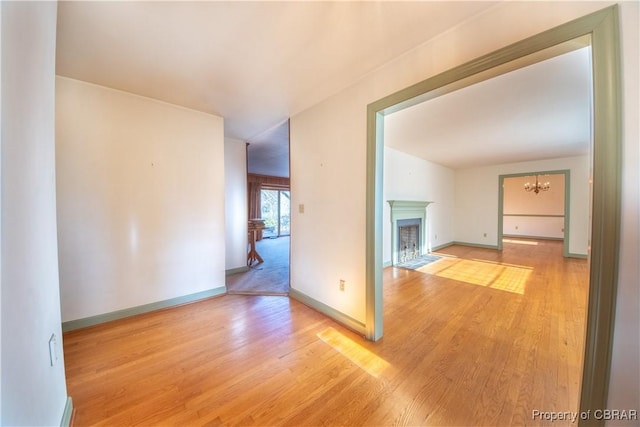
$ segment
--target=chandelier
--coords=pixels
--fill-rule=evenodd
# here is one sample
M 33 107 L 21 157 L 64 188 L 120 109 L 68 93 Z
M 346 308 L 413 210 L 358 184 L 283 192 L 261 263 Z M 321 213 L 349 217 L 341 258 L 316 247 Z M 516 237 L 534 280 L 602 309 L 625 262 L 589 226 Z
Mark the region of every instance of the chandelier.
M 535 181 L 534 185 L 529 182 L 525 182 L 524 187 L 525 191 L 529 192 L 533 191 L 536 195 L 537 194 L 541 191 L 545 191 L 549 190 L 550 186 L 550 184 L 548 181 L 543 183 L 538 180 L 538 175 L 536 175 Z

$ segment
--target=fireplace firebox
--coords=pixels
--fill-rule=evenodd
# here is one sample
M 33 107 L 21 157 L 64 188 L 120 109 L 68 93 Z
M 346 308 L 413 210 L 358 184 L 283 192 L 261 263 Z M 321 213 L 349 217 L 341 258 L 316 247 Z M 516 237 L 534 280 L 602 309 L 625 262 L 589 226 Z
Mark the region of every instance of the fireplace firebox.
M 422 252 L 421 249 L 422 244 L 421 237 L 422 219 L 418 218 L 402 220 L 397 221 L 397 231 L 398 241 L 397 245 L 398 257 L 398 262 L 403 263 L 412 260 L 420 256 Z

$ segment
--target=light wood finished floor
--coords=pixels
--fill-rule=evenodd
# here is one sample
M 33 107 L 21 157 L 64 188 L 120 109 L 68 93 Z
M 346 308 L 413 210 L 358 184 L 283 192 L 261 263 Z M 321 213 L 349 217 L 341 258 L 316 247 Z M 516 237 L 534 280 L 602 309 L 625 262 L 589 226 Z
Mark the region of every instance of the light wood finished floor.
M 390 268 L 384 271 L 385 337 L 377 343 L 369 342 L 305 306 L 286 297 L 229 295 L 64 334 L 64 344 L 68 391 L 75 406 L 74 426 L 177 425 L 410 425 L 543 425 L 543 420 L 532 420 L 532 411 L 576 411 L 578 401 L 587 283 L 587 260 L 563 259 L 561 243 L 546 241 L 536 245 L 507 243 L 503 253 L 454 245 L 441 252 L 453 255 L 425 267 L 428 273 Z

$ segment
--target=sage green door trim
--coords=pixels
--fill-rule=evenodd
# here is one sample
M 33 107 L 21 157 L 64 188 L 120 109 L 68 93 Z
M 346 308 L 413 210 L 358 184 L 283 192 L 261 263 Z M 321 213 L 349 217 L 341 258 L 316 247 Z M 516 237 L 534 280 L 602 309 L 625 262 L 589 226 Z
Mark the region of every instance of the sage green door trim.
M 373 105 L 367 105 L 367 164 L 366 209 L 366 293 L 365 332 L 366 338 L 372 341 L 376 341 L 383 337 L 382 270 L 383 261 L 382 250 L 383 193 L 384 121 L 384 114 Z
M 499 196 L 498 205 L 498 240 L 497 245 L 499 250 L 503 250 L 503 216 L 526 216 L 549 217 L 560 217 L 563 215 L 504 215 L 504 179 L 509 178 L 536 175 L 564 175 L 564 218 L 563 255 L 565 257 L 570 257 L 569 243 L 570 237 L 570 170 L 556 170 L 552 171 L 536 171 L 523 173 L 505 174 L 499 175 L 499 183 L 498 192 Z
M 526 217 L 547 218 L 558 218 L 566 216 L 564 215 L 554 215 L 550 214 L 546 215 L 540 214 L 503 214 L 503 217 Z
M 72 397 L 68 396 L 66 401 L 65 406 L 61 420 L 60 425 L 62 427 L 70 427 L 71 425 L 71 421 L 73 413 L 73 404 Z
M 620 57 L 618 7 L 614 5 L 523 40 L 389 95 L 367 106 L 366 269 L 366 335 L 369 340 L 378 340 L 383 336 L 382 295 L 382 271 L 383 150 L 384 144 L 382 132 L 384 115 L 401 109 L 435 96 L 447 86 L 526 56 L 586 35 L 591 38 L 594 96 L 593 181 L 589 296 L 587 315 L 585 350 L 579 411 L 606 409 L 611 359 L 617 280 L 620 222 L 621 178 L 620 174 L 621 148 Z M 579 421 L 580 425 L 602 425 L 604 421 L 593 418 Z
M 585 411 L 606 408 L 610 373 L 616 296 L 619 249 L 621 190 L 621 129 L 620 48 L 618 14 L 617 5 L 604 10 L 601 19 L 592 31 L 592 44 L 594 92 L 594 124 L 592 214 L 590 253 L 591 260 L 584 361 L 579 411 Z M 604 421 L 591 418 L 579 424 L 586 426 L 604 425 Z

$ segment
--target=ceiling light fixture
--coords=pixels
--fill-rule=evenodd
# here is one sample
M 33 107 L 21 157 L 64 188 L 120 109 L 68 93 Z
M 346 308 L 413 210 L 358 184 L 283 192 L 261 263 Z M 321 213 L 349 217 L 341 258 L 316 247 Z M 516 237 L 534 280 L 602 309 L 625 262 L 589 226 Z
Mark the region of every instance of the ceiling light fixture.
M 529 192 L 533 191 L 536 195 L 537 194 L 541 191 L 545 191 L 549 190 L 551 184 L 547 181 L 543 183 L 538 180 L 538 175 L 536 175 L 535 182 L 535 184 L 531 184 L 530 182 L 525 182 L 524 187 L 525 191 Z

